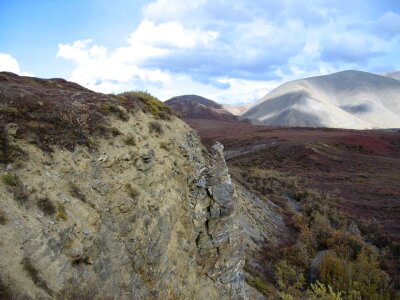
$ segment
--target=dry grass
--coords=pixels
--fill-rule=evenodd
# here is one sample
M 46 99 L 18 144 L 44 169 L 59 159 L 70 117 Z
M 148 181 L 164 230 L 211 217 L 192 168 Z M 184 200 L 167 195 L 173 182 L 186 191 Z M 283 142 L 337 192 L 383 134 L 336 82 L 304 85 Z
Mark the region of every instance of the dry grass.
M 80 187 L 76 184 L 71 182 L 69 185 L 69 190 L 71 195 L 76 198 L 80 200 L 85 203 L 86 203 L 86 198 L 85 194 L 81 191 Z

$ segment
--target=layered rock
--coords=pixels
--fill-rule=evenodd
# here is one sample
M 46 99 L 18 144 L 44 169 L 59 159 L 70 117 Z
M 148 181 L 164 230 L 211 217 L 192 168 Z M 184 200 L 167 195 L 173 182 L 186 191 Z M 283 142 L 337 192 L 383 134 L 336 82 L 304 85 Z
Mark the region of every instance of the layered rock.
M 229 296 L 233 298 L 246 298 L 243 289 L 243 279 L 242 268 L 244 264 L 244 259 L 242 243 L 242 237 L 239 225 L 237 214 L 234 208 L 234 191 L 230 176 L 223 155 L 223 144 L 217 143 L 212 148 L 211 166 L 206 166 L 198 165 L 191 195 L 191 204 L 194 209 L 194 219 L 195 231 L 197 235 L 196 242 L 198 249 L 197 261 L 202 265 L 205 273 L 219 284 L 228 286 Z

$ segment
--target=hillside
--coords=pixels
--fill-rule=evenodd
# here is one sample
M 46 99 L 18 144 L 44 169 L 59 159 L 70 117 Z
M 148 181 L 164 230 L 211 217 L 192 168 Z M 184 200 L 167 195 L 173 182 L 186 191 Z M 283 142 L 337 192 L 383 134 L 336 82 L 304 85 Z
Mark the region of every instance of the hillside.
M 246 299 L 242 267 L 244 263 L 242 239 L 236 202 L 246 200 L 234 194 L 235 187 L 231 181 L 222 153 L 223 146 L 217 143 L 209 153 L 201 144 L 195 132 L 166 106 L 146 93 L 126 93 L 118 95 L 106 95 L 94 92 L 62 79 L 39 79 L 2 72 L 0 76 L 0 131 L 1 135 L 0 206 L 0 299 Z
M 357 71 L 344 71 L 329 75 L 307 78 L 285 83 L 268 94 L 244 113 L 240 118 L 249 120 L 254 124 L 278 126 L 322 127 L 360 129 L 383 128 L 400 128 L 400 82 L 388 77 Z
M 169 99 L 165 103 L 169 106 L 175 111 L 179 113 L 184 119 L 205 119 L 214 120 L 233 121 L 237 121 L 237 117 L 225 109 L 219 104 L 213 101 L 200 96 L 194 95 L 183 95 L 185 96 L 180 96 Z
M 273 288 L 289 294 L 295 299 L 315 299 L 304 292 L 304 281 L 307 286 L 317 280 L 332 286 L 333 291 L 342 291 L 341 297 L 323 297 L 319 299 L 353 299 L 351 295 L 359 295 L 357 299 L 397 299 L 400 295 L 400 223 L 400 187 L 398 183 L 400 179 L 400 130 L 371 130 L 367 131 L 320 128 L 290 128 L 258 126 L 243 123 L 213 122 L 202 120 L 190 120 L 191 126 L 196 129 L 205 144 L 209 146 L 218 140 L 225 145 L 225 157 L 233 179 L 265 201 L 271 201 L 282 209 L 284 222 L 289 230 L 280 235 L 277 241 L 265 240 L 263 253 L 257 260 L 257 287 L 274 300 Z M 350 284 L 357 281 L 357 286 Z

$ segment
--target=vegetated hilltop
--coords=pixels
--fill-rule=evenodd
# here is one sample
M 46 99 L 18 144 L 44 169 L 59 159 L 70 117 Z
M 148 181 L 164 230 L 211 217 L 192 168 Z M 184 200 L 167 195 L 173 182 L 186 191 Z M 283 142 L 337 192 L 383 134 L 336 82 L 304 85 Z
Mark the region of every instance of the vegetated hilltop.
M 225 109 L 219 104 L 213 101 L 200 96 L 194 95 L 184 95 L 169 99 L 165 103 L 169 106 L 175 111 L 179 113 L 184 119 L 203 119 L 216 120 L 233 121 L 237 121 L 237 117 Z
M 245 295 L 242 268 L 244 263 L 241 231 L 235 202 L 234 189 L 222 153 L 223 146 L 217 143 L 210 154 L 203 146 L 194 131 L 176 116 L 171 109 L 147 93 L 133 92 L 116 95 L 106 95 L 93 92 L 78 85 L 61 79 L 44 80 L 2 72 L 0 76 L 0 253 L 0 299 L 244 299 Z
M 325 284 L 322 288 L 329 290 L 328 285 L 333 289 L 325 299 L 397 299 L 400 295 L 400 184 L 400 130 L 375 130 L 367 131 L 319 128 L 290 128 L 259 126 L 247 124 L 191 120 L 190 125 L 195 128 L 206 145 L 211 145 L 217 140 L 225 144 L 225 155 L 232 177 L 248 190 L 264 201 L 272 201 L 281 209 L 288 231 L 281 235 L 276 243 L 265 242 L 264 255 L 257 259 L 258 272 L 249 283 L 271 298 L 290 299 L 288 293 L 295 299 L 310 299 L 305 289 L 319 290 L 320 286 L 312 285 L 317 280 Z
M 286 83 L 275 89 L 264 97 L 242 115 L 240 119 L 248 119 L 254 124 L 278 126 L 324 127 L 358 129 L 385 128 L 400 128 L 400 82 L 394 79 L 374 74 L 357 71 L 344 71 L 328 75 L 302 79 Z

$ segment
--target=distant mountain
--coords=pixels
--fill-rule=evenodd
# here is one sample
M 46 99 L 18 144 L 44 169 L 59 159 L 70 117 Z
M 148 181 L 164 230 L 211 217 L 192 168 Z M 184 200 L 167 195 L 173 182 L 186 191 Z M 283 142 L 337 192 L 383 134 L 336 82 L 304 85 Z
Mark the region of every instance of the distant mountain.
M 400 128 L 400 81 L 384 76 L 358 71 L 344 71 L 333 74 L 297 80 L 283 84 L 265 96 L 239 117 L 243 119 L 247 119 L 254 124 L 260 124 L 282 126 L 321 127 L 360 129 L 385 128 Z
M 384 76 L 392 78 L 398 80 L 400 80 L 400 71 L 397 71 L 388 73 L 381 74 Z
M 222 105 L 222 108 L 226 110 L 234 115 L 238 116 L 247 110 L 250 106 L 250 104 L 246 104 L 248 105 Z
M 183 118 L 188 119 L 205 119 L 227 121 L 236 121 L 239 119 L 231 113 L 225 109 L 219 104 L 209 99 L 200 96 L 194 95 L 182 95 L 184 96 L 179 96 L 169 99 L 165 103 L 177 112 L 181 114 Z

